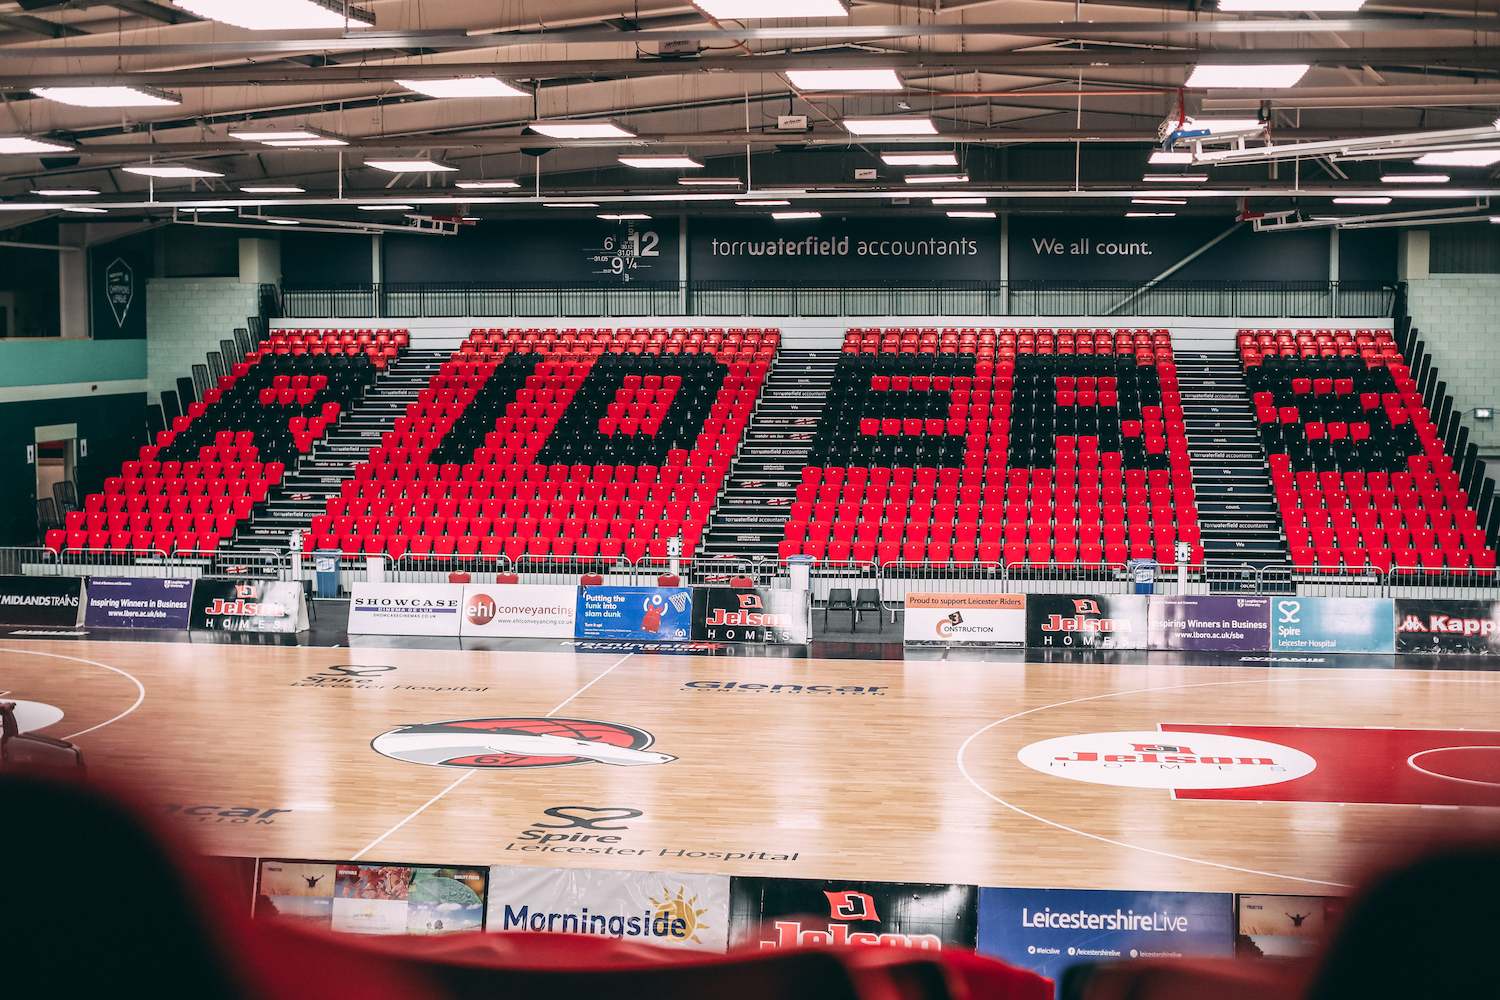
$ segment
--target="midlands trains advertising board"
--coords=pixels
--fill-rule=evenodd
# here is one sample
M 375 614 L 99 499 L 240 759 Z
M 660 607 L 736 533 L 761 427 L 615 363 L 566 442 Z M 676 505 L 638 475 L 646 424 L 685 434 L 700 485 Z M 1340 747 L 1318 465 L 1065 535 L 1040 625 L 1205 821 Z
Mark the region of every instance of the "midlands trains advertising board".
M 54 577 L 0 576 L 0 624 L 55 627 L 74 627 L 80 623 L 86 600 L 83 579 L 79 577 Z
M 905 605 L 905 643 L 909 645 L 961 646 L 966 645 L 1020 648 L 1026 646 L 1026 595 L 1006 594 L 907 593 Z

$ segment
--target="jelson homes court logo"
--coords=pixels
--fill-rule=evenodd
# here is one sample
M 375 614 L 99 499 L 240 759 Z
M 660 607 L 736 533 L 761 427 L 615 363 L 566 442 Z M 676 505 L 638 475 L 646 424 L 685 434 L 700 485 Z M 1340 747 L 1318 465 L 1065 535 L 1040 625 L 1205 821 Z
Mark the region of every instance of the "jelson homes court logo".
M 410 763 L 469 768 L 530 768 L 563 766 L 593 762 L 625 766 L 667 763 L 676 757 L 646 750 L 654 741 L 653 735 L 641 729 L 621 724 L 585 720 L 541 717 L 494 717 L 401 726 L 375 738 L 370 745 L 377 753 Z
M 1125 787 L 1186 789 L 1242 788 L 1274 784 L 1302 777 L 1315 770 L 1316 760 L 1304 752 L 1278 744 L 1238 737 L 1186 732 L 1158 732 L 1144 731 L 1082 734 L 1045 740 L 1025 746 L 1017 755 L 1020 762 L 1037 771 L 1079 781 Z

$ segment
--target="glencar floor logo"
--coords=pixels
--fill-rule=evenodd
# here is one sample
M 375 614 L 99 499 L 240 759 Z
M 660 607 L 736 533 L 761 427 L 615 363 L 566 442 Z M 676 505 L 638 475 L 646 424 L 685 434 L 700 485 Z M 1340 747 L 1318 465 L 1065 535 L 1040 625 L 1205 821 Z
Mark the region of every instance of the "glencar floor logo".
M 410 763 L 467 768 L 530 768 L 563 766 L 593 762 L 625 766 L 667 763 L 676 757 L 646 750 L 655 738 L 645 730 L 621 724 L 587 720 L 537 717 L 494 717 L 401 726 L 375 738 L 370 745 L 377 753 Z
M 1186 732 L 1165 733 L 1145 731 L 1082 734 L 1040 741 L 1024 748 L 1016 755 L 1023 764 L 1041 772 L 1080 781 L 1124 787 L 1188 789 L 1243 788 L 1281 783 L 1312 773 L 1317 761 L 1307 753 L 1282 745 L 1240 737 Z

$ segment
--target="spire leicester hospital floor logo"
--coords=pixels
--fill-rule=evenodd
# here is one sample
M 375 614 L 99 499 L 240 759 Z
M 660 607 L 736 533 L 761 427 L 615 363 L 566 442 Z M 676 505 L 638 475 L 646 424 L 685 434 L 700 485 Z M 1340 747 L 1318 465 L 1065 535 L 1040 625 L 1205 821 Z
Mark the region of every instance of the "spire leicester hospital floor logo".
M 494 717 L 401 726 L 375 738 L 370 745 L 377 753 L 410 763 L 467 768 L 530 768 L 563 766 L 593 762 L 625 766 L 667 763 L 676 757 L 646 750 L 655 740 L 651 734 L 638 728 L 614 723 L 546 717 Z
M 1037 771 L 1079 781 L 1125 787 L 1189 789 L 1245 788 L 1286 782 L 1310 774 L 1318 764 L 1311 755 L 1283 745 L 1240 737 L 1189 732 L 1162 732 L 1142 731 L 1082 734 L 1045 740 L 1025 746 L 1017 755 L 1020 762 Z

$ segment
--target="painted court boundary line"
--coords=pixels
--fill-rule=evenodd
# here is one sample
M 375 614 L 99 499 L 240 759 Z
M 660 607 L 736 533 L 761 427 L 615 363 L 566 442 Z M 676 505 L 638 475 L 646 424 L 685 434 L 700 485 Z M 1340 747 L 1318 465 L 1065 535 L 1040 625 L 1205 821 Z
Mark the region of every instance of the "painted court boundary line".
M 480 769 L 474 768 L 468 770 L 449 785 L 358 852 L 350 857 L 351 861 L 358 860 L 465 781 Z M 544 717 L 551 717 L 594 685 L 631 657 L 634 653 L 628 653 L 547 713 Z
M 61 659 L 84 663 L 115 672 L 129 679 L 138 688 L 138 696 L 135 702 L 124 711 L 112 718 L 93 726 L 61 738 L 69 741 L 120 720 L 135 711 L 143 703 L 145 696 L 145 687 L 134 675 L 113 666 L 88 659 L 32 650 L 0 647 L 0 653 L 6 652 Z

